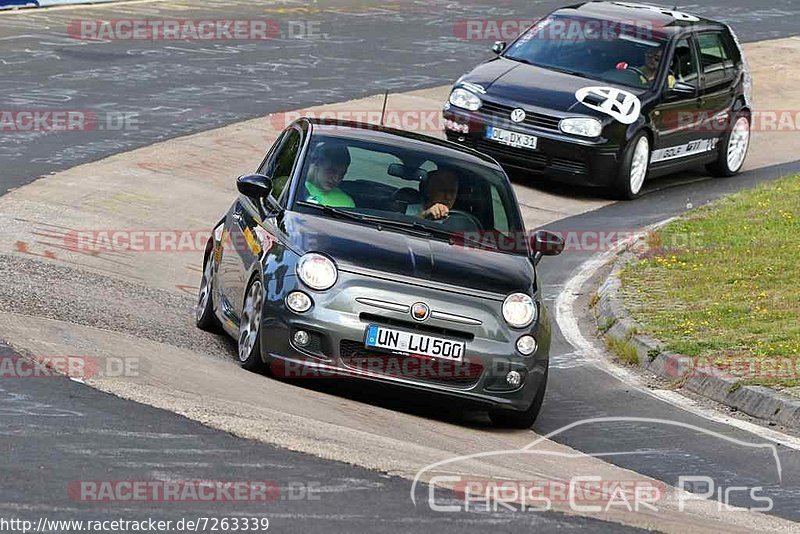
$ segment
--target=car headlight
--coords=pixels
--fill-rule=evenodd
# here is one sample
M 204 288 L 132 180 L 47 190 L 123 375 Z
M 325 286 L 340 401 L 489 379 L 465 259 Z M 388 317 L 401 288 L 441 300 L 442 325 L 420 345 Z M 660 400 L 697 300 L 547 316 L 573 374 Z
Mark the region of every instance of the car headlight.
M 503 316 L 506 322 L 511 326 L 515 328 L 522 328 L 528 326 L 536 319 L 537 313 L 537 309 L 533 300 L 529 295 L 521 293 L 515 293 L 508 296 L 503 303 L 502 310 Z
M 562 132 L 585 137 L 599 137 L 602 132 L 602 124 L 598 119 L 592 118 L 567 118 L 560 121 L 559 126 Z
M 338 272 L 334 263 L 327 257 L 317 253 L 308 253 L 301 257 L 297 265 L 296 271 L 301 281 L 309 287 L 316 290 L 323 291 L 328 289 L 335 284 L 338 276 Z
M 482 103 L 481 99 L 478 96 L 467 90 L 462 88 L 456 88 L 451 93 L 449 99 L 450 104 L 454 105 L 454 106 L 472 111 L 476 111 L 481 107 Z

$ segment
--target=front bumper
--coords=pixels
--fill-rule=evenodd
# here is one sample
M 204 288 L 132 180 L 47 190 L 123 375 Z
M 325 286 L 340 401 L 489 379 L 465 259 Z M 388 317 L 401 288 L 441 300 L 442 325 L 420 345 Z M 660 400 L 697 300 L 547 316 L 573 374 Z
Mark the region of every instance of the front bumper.
M 307 289 L 293 275 L 284 278 L 279 292 L 273 283 L 267 284 L 261 339 L 263 357 L 277 376 L 307 379 L 349 377 L 397 385 L 438 394 L 491 408 L 501 407 L 518 410 L 527 409 L 542 385 L 549 359 L 550 334 L 549 319 L 545 308 L 540 304 L 539 319 L 527 329 L 511 329 L 502 320 L 502 301 L 478 296 L 478 291 L 463 293 L 444 291 L 340 270 L 335 291 L 317 292 Z M 366 349 L 364 345 L 365 330 L 374 323 L 400 330 L 407 330 L 467 342 L 463 365 L 433 359 L 394 355 Z M 432 317 L 421 323 L 414 321 L 410 314 L 377 306 L 375 302 L 410 306 L 417 302 L 425 302 L 431 309 L 477 320 L 481 324 L 468 324 Z M 308 312 L 297 314 L 285 307 L 285 295 L 299 289 L 312 297 L 314 304 Z M 539 346 L 533 355 L 524 357 L 516 351 L 516 340 L 524 334 L 534 335 Z M 524 378 L 521 386 L 514 388 L 505 383 L 506 374 L 513 369 L 520 372 Z M 310 333 L 311 341 L 303 347 L 297 346 L 291 338 L 298 329 Z
M 504 167 L 542 175 L 562 182 L 584 185 L 604 187 L 612 185 L 618 172 L 621 152 L 620 147 L 605 139 L 596 140 L 580 139 L 564 134 L 553 128 L 534 127 L 524 123 L 518 124 L 498 117 L 477 112 L 469 112 L 451 106 L 443 111 L 446 126 L 449 121 L 468 126 L 469 133 L 459 132 L 446 128 L 445 133 L 449 140 L 473 148 L 494 158 Z M 486 129 L 489 125 L 538 137 L 538 145 L 536 150 L 511 147 L 486 138 Z

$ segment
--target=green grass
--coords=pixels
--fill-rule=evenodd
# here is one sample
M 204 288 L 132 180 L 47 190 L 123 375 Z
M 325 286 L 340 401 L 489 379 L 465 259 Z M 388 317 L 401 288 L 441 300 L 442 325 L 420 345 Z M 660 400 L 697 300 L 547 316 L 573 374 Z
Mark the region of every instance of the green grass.
M 639 365 L 639 361 L 638 354 L 634 345 L 628 340 L 623 340 L 607 335 L 605 339 L 608 346 L 616 356 L 618 360 L 629 365 Z
M 739 376 L 754 384 L 788 387 L 800 386 L 800 236 L 800 176 L 794 176 L 725 198 L 711 205 L 696 210 L 685 218 L 674 222 L 649 237 L 648 250 L 622 272 L 622 291 L 626 304 L 645 331 L 666 343 L 669 350 L 740 370 Z M 776 362 L 783 371 L 769 371 Z

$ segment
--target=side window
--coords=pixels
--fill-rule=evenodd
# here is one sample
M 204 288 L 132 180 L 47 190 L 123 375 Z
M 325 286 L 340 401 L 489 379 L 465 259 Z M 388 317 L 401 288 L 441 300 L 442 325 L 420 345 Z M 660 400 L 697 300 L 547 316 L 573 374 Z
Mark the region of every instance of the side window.
M 733 74 L 732 70 L 734 65 L 726 46 L 723 43 L 722 34 L 718 32 L 705 32 L 698 35 L 698 41 L 700 52 L 700 57 L 706 85 L 710 87 L 725 82 L 728 76 Z
M 675 81 L 687 84 L 697 88 L 699 79 L 697 63 L 693 49 L 692 42 L 687 38 L 683 38 L 676 44 L 670 69 L 670 76 L 674 77 Z
M 293 129 L 285 133 L 280 144 L 274 152 L 265 162 L 259 172 L 271 177 L 273 181 L 273 189 L 272 196 L 276 199 L 280 198 L 288 183 L 301 146 L 302 136 L 298 130 Z

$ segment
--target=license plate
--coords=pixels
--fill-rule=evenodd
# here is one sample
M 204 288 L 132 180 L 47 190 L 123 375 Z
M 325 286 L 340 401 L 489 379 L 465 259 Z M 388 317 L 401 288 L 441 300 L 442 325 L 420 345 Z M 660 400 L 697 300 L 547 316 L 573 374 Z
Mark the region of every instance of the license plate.
M 458 362 L 463 361 L 465 349 L 465 342 L 449 340 L 417 333 L 413 333 L 386 328 L 372 323 L 368 328 L 365 343 L 365 347 L 387 350 L 407 354 L 414 354 Z
M 534 136 L 490 126 L 486 128 L 486 138 L 512 147 L 529 149 L 533 150 L 537 149 L 538 143 L 538 138 Z

